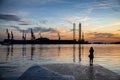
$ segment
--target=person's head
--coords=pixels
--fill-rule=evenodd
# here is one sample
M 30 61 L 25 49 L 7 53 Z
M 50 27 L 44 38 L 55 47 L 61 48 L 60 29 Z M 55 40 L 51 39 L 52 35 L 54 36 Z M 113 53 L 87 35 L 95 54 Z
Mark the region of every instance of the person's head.
M 93 49 L 93 47 L 90 47 L 90 49 Z

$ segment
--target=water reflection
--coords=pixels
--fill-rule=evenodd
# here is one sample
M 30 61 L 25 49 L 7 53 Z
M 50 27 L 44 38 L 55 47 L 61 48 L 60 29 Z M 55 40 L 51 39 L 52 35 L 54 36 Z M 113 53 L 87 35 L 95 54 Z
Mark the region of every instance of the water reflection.
M 35 45 L 34 44 L 30 45 L 30 46 L 30 50 L 25 50 L 27 49 L 25 48 L 27 47 L 25 46 L 29 46 L 24 44 L 20 46 L 22 47 L 16 51 L 20 53 L 21 52 L 23 57 L 27 56 L 28 58 L 29 55 L 26 55 L 26 52 L 30 51 L 30 56 L 30 60 L 33 60 L 34 59 L 35 51 L 35 50 L 39 50 L 37 54 L 38 54 L 39 53 L 39 59 L 41 56 L 42 58 L 44 54 L 44 57 L 48 58 L 47 56 L 49 55 L 49 57 L 57 56 L 55 57 L 59 56 L 57 57 L 62 56 L 64 55 L 59 55 L 64 52 L 65 55 L 64 49 L 65 50 L 65 47 L 62 47 L 63 49 L 61 50 L 61 45 L 57 45 L 55 48 L 49 47 L 51 48 L 47 47 L 42 46 L 44 45 L 39 45 L 39 47 L 38 47 Z M 80 61 L 81 63 L 82 57 L 81 59 L 84 49 L 83 45 L 79 44 L 77 47 L 76 44 L 73 44 L 73 47 L 67 48 L 70 49 L 69 52 L 69 54 L 72 49 L 73 51 L 72 50 L 73 54 L 72 59 L 73 62 L 77 62 L 77 58 L 79 63 Z M 10 56 L 12 56 L 10 57 L 14 56 L 14 50 L 16 50 L 16 46 L 15 48 L 14 45 L 7 45 L 7 46 L 6 50 L 7 48 L 6 52 L 7 50 L 6 55 L 6 62 L 8 60 Z M 49 52 L 49 54 L 48 54 L 46 55 L 46 52 Z M 78 48 L 78 52 L 76 51 L 77 49 L 75 48 Z M 51 49 L 53 53 L 50 53 L 51 51 Z M 28 47 L 27 48 L 28 49 L 29 49 Z M 38 56 L 38 55 L 35 55 L 37 56 Z
M 76 46 L 77 45 L 73 44 L 73 62 L 76 62 L 77 58 L 78 57 L 78 62 L 81 62 L 83 53 L 84 51 L 84 46 L 81 44 L 78 45 L 78 56 L 76 54 L 77 54 L 76 50 Z
M 10 46 L 8 44 L 7 49 L 6 58 L 6 62 L 8 60 L 10 52 Z
M 35 46 L 33 45 L 31 45 L 31 60 L 33 60 L 34 50 L 35 52 Z
M 7 48 L 6 52 L 7 50 L 6 55 L 6 61 L 8 61 L 9 57 L 11 57 L 11 59 L 14 53 L 14 46 L 12 45 L 7 45 L 6 48 L 7 46 L 6 50 Z
M 58 56 L 60 56 L 60 52 L 61 48 L 60 44 L 58 44 Z
M 73 62 L 76 62 L 76 56 L 75 58 L 76 54 L 75 56 L 76 47 L 74 43 L 73 46 Z
M 13 56 L 13 45 L 11 45 L 11 56 Z
M 120 45 L 89 45 L 79 44 L 80 45 L 75 44 L 73 45 L 12 45 L 0 46 L 0 62 L 4 62 L 4 61 L 16 63 L 22 63 L 23 59 L 26 62 L 30 61 L 34 63 L 36 60 L 39 63 L 43 62 L 47 63 L 51 62 L 60 63 L 76 63 L 89 64 L 89 57 L 88 59 L 89 49 L 92 46 L 93 46 L 95 51 L 95 58 L 94 62 L 95 64 L 99 64 L 103 66 L 108 67 L 108 69 L 113 69 L 117 72 L 119 72 L 120 62 Z
M 80 43 L 78 48 L 79 52 L 79 62 L 81 62 L 81 47 Z
M 41 45 L 39 45 L 39 49 L 40 57 L 42 54 L 42 50 L 43 50 Z
M 24 43 L 22 46 L 22 55 L 23 57 L 26 56 L 26 45 Z

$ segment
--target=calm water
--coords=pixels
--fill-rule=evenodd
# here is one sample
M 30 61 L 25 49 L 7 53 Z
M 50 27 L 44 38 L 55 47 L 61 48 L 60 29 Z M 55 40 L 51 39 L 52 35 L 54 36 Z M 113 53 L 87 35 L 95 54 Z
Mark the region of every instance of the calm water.
M 4 64 L 7 65 L 16 65 L 31 64 L 43 64 L 50 63 L 48 64 L 57 63 L 70 63 L 85 64 L 89 65 L 89 58 L 88 60 L 89 49 L 92 45 L 95 51 L 95 55 L 94 64 L 98 64 L 104 66 L 104 67 L 113 71 L 119 74 L 120 74 L 120 45 L 106 44 L 108 45 L 103 44 L 99 45 L 94 44 L 90 44 L 88 45 L 12 45 L 6 46 L 0 45 L 0 66 Z

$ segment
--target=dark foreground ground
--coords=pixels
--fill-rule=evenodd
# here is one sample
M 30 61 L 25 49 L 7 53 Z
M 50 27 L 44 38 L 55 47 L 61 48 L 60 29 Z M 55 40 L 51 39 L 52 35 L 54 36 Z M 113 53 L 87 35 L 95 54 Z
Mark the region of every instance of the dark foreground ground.
M 93 65 L 93 66 L 78 64 L 45 64 L 41 65 L 33 65 L 29 67 L 22 66 L 18 68 L 15 67 L 15 66 L 11 68 L 9 65 L 9 67 L 7 66 L 0 66 L 0 80 L 120 80 L 120 75 L 117 74 L 99 65 Z

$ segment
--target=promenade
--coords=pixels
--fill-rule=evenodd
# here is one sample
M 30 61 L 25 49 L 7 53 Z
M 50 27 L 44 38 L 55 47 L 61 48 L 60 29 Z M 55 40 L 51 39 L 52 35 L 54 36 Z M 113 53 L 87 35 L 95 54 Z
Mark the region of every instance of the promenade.
M 54 64 L 49 64 L 33 65 L 29 65 L 29 68 L 28 65 L 20 66 L 19 67 L 15 66 L 0 66 L 0 80 L 120 80 L 120 75 L 118 75 L 118 74 L 111 71 L 101 66 L 96 64 L 92 66 L 80 64 L 70 63 L 61 63 L 57 64 L 58 63 Z

